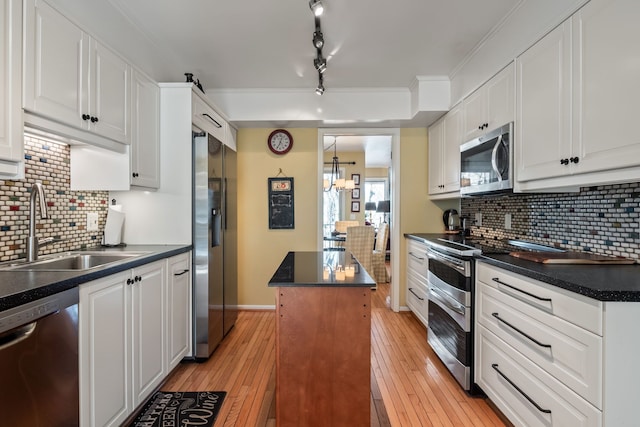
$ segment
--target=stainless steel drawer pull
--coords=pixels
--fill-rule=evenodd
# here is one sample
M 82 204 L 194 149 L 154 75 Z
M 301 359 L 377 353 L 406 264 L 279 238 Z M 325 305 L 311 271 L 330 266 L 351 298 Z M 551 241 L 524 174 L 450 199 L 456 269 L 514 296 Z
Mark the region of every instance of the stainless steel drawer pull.
M 425 259 L 424 257 L 420 257 L 416 255 L 412 252 L 409 252 L 409 256 L 410 255 L 415 258 L 421 261 L 424 261 Z
M 526 295 L 541 301 L 551 302 L 553 300 L 550 298 L 545 298 L 541 297 L 517 288 L 511 285 L 505 283 L 499 280 L 499 278 L 492 278 L 492 280 L 500 284 L 501 285 L 508 287 L 514 290 Z
M 505 320 L 499 317 L 499 313 L 495 312 L 491 314 L 494 317 L 499 321 L 503 323 L 512 329 L 525 337 L 534 343 L 541 347 L 549 348 L 550 350 L 551 346 L 552 345 L 542 343 L 521 330 Z
M 409 290 L 413 295 L 419 299 L 419 300 L 424 301 L 424 298 L 420 297 L 419 295 L 414 292 L 412 288 L 409 288 Z
M 182 272 L 178 273 L 174 273 L 174 276 L 180 276 L 190 271 L 187 269 L 183 270 Z
M 540 406 L 530 397 L 512 381 L 503 373 L 498 369 L 498 364 L 492 364 L 491 367 L 503 378 L 517 391 L 535 407 L 539 411 L 543 413 L 550 414 L 553 412 L 549 409 L 545 409 Z
M 202 115 L 210 119 L 214 124 L 217 128 L 221 128 L 222 126 L 219 122 L 215 120 L 212 116 L 206 113 L 202 113 Z

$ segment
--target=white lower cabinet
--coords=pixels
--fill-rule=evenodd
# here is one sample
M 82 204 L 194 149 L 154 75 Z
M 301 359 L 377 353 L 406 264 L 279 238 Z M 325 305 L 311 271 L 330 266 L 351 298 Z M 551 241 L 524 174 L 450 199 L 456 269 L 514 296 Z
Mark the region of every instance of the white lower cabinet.
M 406 304 L 426 328 L 428 321 L 428 299 L 429 291 L 427 279 L 428 259 L 426 252 L 427 246 L 421 242 L 411 239 L 406 239 L 406 260 L 407 264 L 406 275 Z
M 479 261 L 476 264 L 475 327 L 475 381 L 495 404 L 516 426 L 597 426 L 612 427 L 637 425 L 637 398 L 640 394 L 640 369 L 637 358 L 640 353 L 640 336 L 632 328 L 640 322 L 640 302 L 611 301 L 603 302 Z
M 186 253 L 170 258 L 168 262 L 167 297 L 167 330 L 168 336 L 167 343 L 167 364 L 169 373 L 185 356 L 191 355 L 191 272 L 190 253 Z
M 601 412 L 558 381 L 552 376 L 515 350 L 481 325 L 476 332 L 478 350 L 476 364 L 476 375 L 477 381 L 487 395 L 516 426 L 552 426 L 597 427 L 602 425 Z
M 168 259 L 157 261 L 81 285 L 79 311 L 80 393 L 80 412 L 81 426 L 119 426 L 151 394 L 177 364 L 190 350 L 191 333 L 190 324 L 190 295 L 189 252 Z

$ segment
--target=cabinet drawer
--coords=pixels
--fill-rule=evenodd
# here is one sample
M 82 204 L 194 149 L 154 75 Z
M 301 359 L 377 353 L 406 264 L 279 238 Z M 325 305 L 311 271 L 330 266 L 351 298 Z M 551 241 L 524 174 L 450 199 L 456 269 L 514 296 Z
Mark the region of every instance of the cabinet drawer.
M 477 329 L 476 373 L 476 381 L 488 396 L 515 425 L 530 426 L 543 426 L 602 427 L 602 413 L 523 356 L 518 353 L 484 327 L 480 325 Z
M 426 279 L 427 275 L 428 259 L 426 253 L 427 247 L 424 245 L 412 240 L 407 240 L 407 265 L 408 269 L 413 271 L 416 274 L 420 275 Z
M 602 409 L 602 338 L 559 318 L 534 308 L 483 283 L 479 283 L 477 289 L 476 309 L 477 321 L 561 382 L 597 407 Z
M 476 270 L 477 280 L 495 288 L 502 292 L 541 310 L 602 336 L 602 302 L 562 289 L 558 287 L 492 266 L 478 261 Z
M 428 321 L 428 288 L 425 280 L 414 274 L 410 270 L 407 273 L 407 285 L 406 300 L 409 307 L 421 321 L 426 328 Z

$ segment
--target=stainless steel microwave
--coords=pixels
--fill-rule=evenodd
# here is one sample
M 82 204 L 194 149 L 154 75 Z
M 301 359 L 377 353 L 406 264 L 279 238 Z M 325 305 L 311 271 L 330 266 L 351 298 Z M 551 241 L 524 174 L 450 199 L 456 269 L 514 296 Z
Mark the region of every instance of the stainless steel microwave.
M 495 129 L 460 146 L 461 156 L 460 183 L 460 194 L 467 195 L 511 191 L 513 187 L 513 153 L 512 147 L 513 121 L 499 128 Z

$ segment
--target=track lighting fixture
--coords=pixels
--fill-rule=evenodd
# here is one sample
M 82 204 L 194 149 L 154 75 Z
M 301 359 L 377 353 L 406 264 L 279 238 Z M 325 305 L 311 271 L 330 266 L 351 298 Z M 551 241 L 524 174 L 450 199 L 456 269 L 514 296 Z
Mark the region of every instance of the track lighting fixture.
M 319 83 L 315 91 L 317 95 L 321 95 L 324 93 L 325 89 L 323 85 L 323 77 L 321 73 L 318 74 L 319 79 Z
M 314 59 L 314 65 L 317 71 L 321 74 L 325 72 L 326 70 L 326 59 L 322 58 L 320 54 L 316 59 Z
M 313 43 L 317 50 L 322 48 L 324 44 L 324 40 L 322 32 L 317 30 L 313 34 Z
M 322 15 L 324 10 L 322 2 L 319 0 L 310 0 L 309 2 L 309 6 L 312 11 L 316 17 L 317 17 Z
M 324 9 L 320 0 L 310 0 L 309 3 L 310 7 L 314 14 L 315 26 L 315 30 L 313 34 L 313 44 L 316 49 L 316 57 L 314 60 L 314 68 L 318 71 L 319 83 L 316 89 L 316 94 L 321 95 L 323 94 L 325 89 L 323 83 L 323 78 L 322 74 L 327 70 L 327 60 L 322 56 L 322 51 L 324 44 L 324 37 L 321 28 L 320 18 L 319 17 L 322 13 Z

